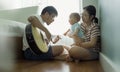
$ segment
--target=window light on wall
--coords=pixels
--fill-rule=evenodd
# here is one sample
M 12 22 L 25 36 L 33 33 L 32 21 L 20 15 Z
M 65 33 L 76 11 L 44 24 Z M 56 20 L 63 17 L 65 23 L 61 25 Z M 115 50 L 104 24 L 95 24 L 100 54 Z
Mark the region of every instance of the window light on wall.
M 51 5 L 55 7 L 58 11 L 58 17 L 55 18 L 55 21 L 50 25 L 46 27 L 50 30 L 50 32 L 53 34 L 63 34 L 70 26 L 68 19 L 69 21 L 69 14 L 73 12 L 77 12 L 80 13 L 81 9 L 82 4 L 81 6 L 82 1 L 81 3 L 82 0 L 30 0 L 32 1 L 28 0 L 30 1 L 26 0 L 23 0 L 22 6 L 24 7 L 28 6 L 32 6 L 39 5 L 40 11 L 45 7 Z

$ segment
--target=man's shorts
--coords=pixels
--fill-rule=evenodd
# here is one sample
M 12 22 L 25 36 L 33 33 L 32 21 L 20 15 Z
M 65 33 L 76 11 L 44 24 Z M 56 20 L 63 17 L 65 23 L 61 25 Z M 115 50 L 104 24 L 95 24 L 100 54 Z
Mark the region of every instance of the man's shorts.
M 39 55 L 35 54 L 30 48 L 28 48 L 24 51 L 24 55 L 25 59 L 32 60 L 48 60 L 53 58 L 52 47 L 50 46 L 48 47 L 49 49 L 47 53 L 44 53 Z

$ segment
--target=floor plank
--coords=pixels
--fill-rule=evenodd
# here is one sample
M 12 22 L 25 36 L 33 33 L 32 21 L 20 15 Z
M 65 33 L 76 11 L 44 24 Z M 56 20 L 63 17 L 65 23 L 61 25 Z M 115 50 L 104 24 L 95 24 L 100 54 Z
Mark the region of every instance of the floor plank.
M 98 60 L 96 61 L 84 61 L 77 63 L 73 62 L 59 61 L 54 61 L 56 60 L 52 61 L 34 61 L 20 60 L 22 61 L 17 61 L 14 66 L 15 66 L 13 70 L 10 72 L 104 72 L 101 66 L 99 61 Z

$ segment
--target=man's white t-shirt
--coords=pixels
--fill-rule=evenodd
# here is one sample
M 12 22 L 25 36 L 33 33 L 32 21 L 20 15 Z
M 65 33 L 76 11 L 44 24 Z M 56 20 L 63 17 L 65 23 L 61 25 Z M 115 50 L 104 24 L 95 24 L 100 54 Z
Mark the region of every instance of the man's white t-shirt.
M 21 50 L 25 51 L 27 48 L 31 48 L 30 47 L 27 41 L 26 36 L 25 30 L 24 28 L 24 32 L 23 41 L 23 49 Z M 39 20 L 41 24 L 45 26 L 44 23 L 44 21 L 43 21 L 41 16 L 39 15 L 35 15 Z M 46 37 L 45 33 L 41 30 L 39 29 L 42 33 L 44 37 L 45 39 Z

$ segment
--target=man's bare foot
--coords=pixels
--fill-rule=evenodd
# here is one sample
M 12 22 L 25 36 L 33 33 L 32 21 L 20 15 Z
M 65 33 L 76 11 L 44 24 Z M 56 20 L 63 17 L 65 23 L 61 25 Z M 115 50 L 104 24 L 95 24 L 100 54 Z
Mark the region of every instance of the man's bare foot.
M 68 54 L 66 57 L 66 61 L 69 62 L 73 61 L 73 60 Z
M 55 61 L 56 60 L 66 61 L 66 58 L 68 54 L 64 54 L 54 57 Z
M 63 49 L 64 48 L 68 51 L 71 49 L 67 46 L 63 45 Z

